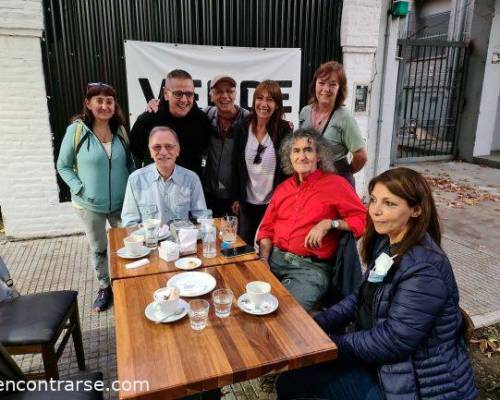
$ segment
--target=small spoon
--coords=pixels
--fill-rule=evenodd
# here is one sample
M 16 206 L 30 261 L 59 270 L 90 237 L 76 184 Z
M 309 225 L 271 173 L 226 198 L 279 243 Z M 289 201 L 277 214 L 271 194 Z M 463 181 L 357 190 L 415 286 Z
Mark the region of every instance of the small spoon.
M 156 321 L 157 324 L 163 323 L 164 322 L 173 316 L 178 315 L 180 315 L 183 311 L 183 307 L 179 307 L 174 313 L 169 314 L 161 319 Z

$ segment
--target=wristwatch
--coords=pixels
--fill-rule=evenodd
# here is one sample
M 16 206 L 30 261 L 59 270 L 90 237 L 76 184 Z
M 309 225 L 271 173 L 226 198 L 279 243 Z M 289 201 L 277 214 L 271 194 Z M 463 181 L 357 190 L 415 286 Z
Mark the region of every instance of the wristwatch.
M 332 220 L 331 224 L 334 229 L 339 229 L 340 225 L 340 220 Z

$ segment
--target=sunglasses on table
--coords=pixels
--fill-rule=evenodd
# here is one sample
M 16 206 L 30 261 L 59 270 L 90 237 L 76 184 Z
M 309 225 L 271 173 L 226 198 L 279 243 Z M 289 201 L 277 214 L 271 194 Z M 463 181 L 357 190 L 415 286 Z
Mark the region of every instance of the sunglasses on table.
M 268 147 L 261 144 L 259 144 L 257 148 L 257 152 L 253 161 L 253 164 L 260 164 L 262 161 L 262 154 L 265 150 Z
M 193 98 L 195 93 L 191 91 L 181 91 L 179 90 L 173 91 L 169 89 L 168 89 L 176 99 L 180 99 L 184 96 L 186 96 L 187 99 L 189 99 Z

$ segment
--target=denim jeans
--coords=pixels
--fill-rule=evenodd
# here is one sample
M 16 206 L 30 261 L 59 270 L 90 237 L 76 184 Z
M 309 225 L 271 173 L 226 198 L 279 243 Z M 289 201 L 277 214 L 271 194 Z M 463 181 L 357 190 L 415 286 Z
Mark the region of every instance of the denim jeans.
M 307 311 L 312 310 L 327 291 L 330 283 L 332 266 L 326 263 L 313 261 L 309 258 L 282 251 L 275 247 L 272 252 L 269 261 L 273 274 L 280 280 L 283 285 L 294 297 L 302 306 Z
M 107 220 L 112 227 L 119 227 L 121 220 L 120 218 L 121 212 L 120 210 L 108 214 L 98 213 L 84 209 L 75 208 L 76 212 L 83 224 L 90 249 L 91 261 L 92 265 L 95 270 L 96 276 L 99 282 L 100 288 L 107 288 L 110 284 L 107 256 L 107 245 L 106 222 Z
M 384 398 L 382 391 L 379 385 L 375 369 L 371 369 L 360 365 L 349 364 L 339 361 L 334 361 L 284 373 L 278 379 L 276 385 L 278 400 L 299 400 L 313 399 L 320 400 L 324 399 L 345 400 L 383 400 Z

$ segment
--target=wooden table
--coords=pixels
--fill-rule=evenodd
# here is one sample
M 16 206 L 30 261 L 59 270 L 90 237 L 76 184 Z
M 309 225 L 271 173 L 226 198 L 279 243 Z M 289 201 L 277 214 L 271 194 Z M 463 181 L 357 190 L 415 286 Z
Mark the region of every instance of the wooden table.
M 145 266 L 134 269 L 127 269 L 125 265 L 135 260 L 123 259 L 116 254 L 117 250 L 124 246 L 123 239 L 138 228 L 137 226 L 129 228 L 111 228 L 108 232 L 108 256 L 110 277 L 112 281 L 119 279 L 156 274 L 158 273 L 180 271 L 175 267 L 174 262 L 168 262 L 160 258 L 157 250 L 152 251 L 147 257 L 150 263 Z M 247 254 L 239 257 L 229 258 L 223 257 L 220 251 L 221 240 L 217 234 L 216 249 L 217 253 L 216 257 L 210 258 L 203 258 L 202 242 L 198 240 L 197 247 L 197 254 L 192 255 L 201 259 L 204 267 L 228 264 L 238 262 L 255 260 L 259 258 L 256 253 Z M 230 247 L 235 247 L 247 244 L 238 236 L 236 241 Z M 218 232 L 220 225 L 220 220 L 215 218 L 215 224 Z
M 259 260 L 201 269 L 210 274 L 217 280 L 217 288 L 230 287 L 235 295 L 231 316 L 222 320 L 215 316 L 210 295 L 201 296 L 211 301 L 208 326 L 202 331 L 191 330 L 188 316 L 172 324 L 157 324 L 145 318 L 144 309 L 151 300 L 153 291 L 165 285 L 168 278 L 173 277 L 173 273 L 159 274 L 115 281 L 113 288 L 117 354 L 118 380 L 123 381 L 149 381 L 149 391 L 132 390 L 119 392 L 120 399 L 165 399 L 181 397 L 261 376 L 267 373 L 294 369 L 334 359 L 337 354 L 336 346 L 274 276 L 264 262 Z M 236 305 L 237 298 L 245 292 L 246 282 L 263 279 L 271 284 L 273 294 L 279 299 L 279 308 L 268 316 L 257 316 L 244 313 Z

